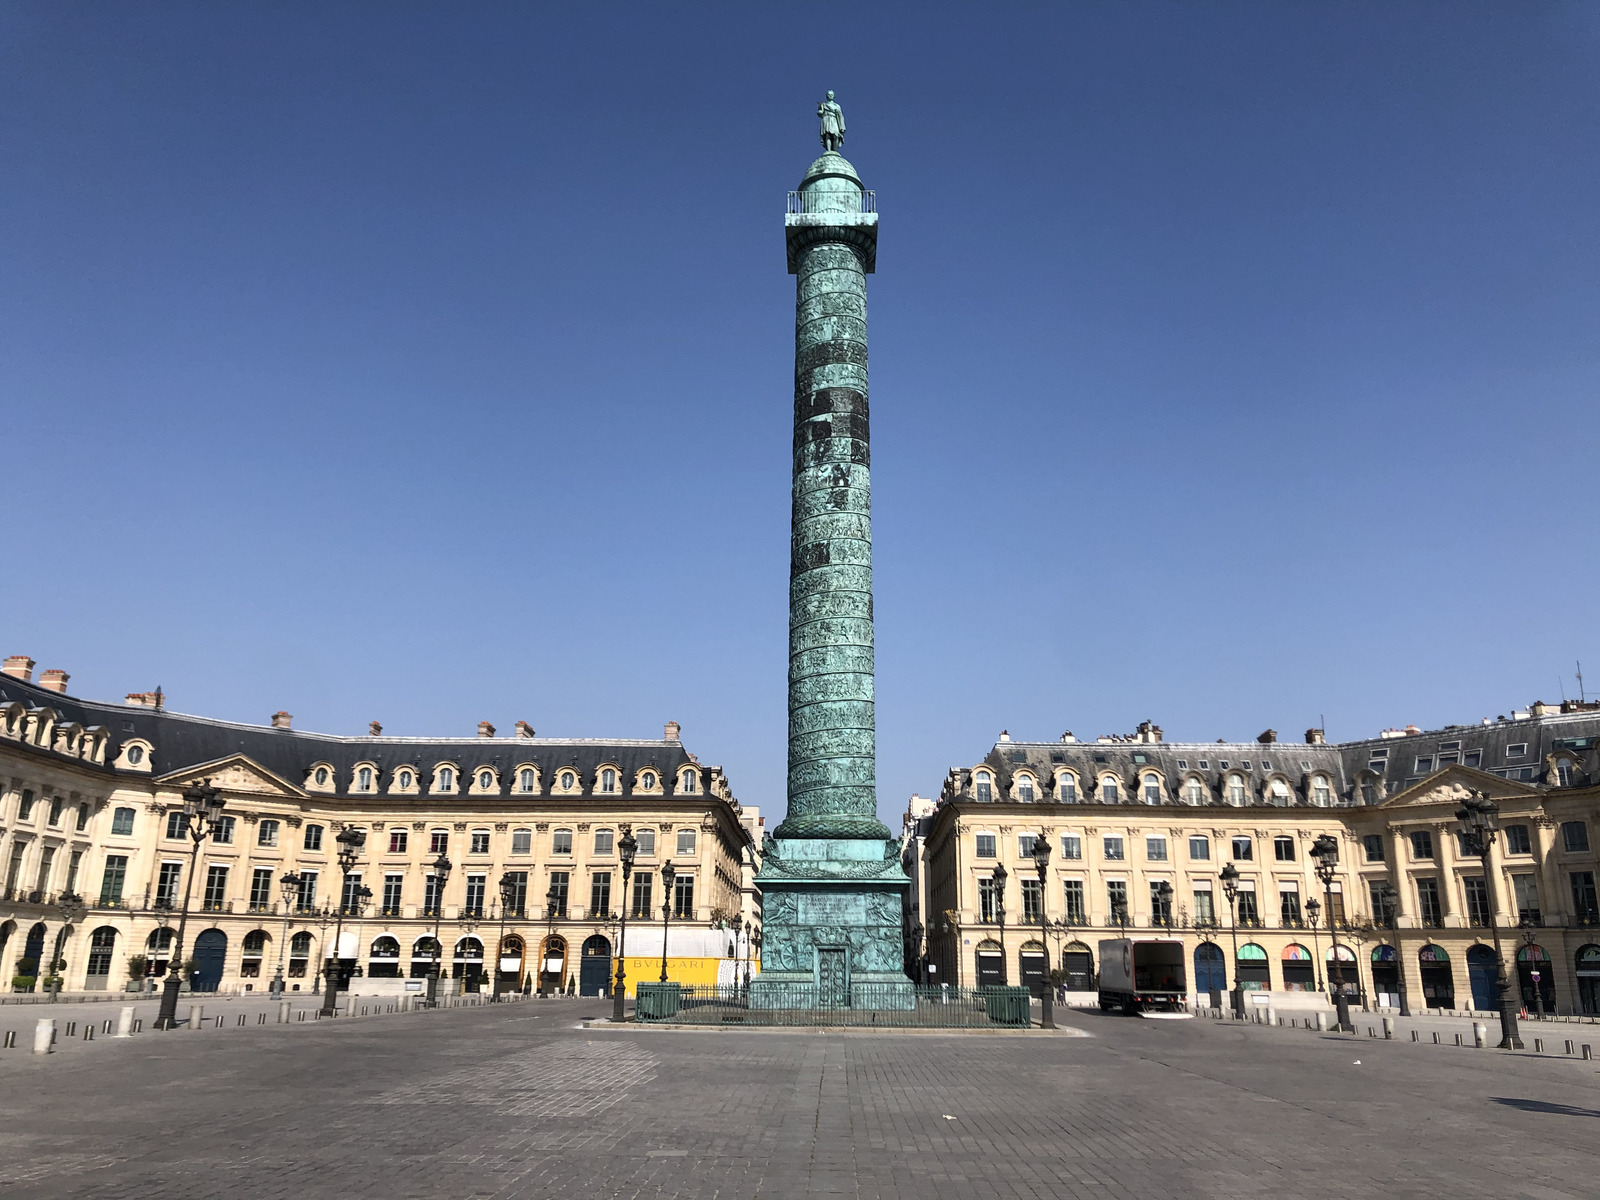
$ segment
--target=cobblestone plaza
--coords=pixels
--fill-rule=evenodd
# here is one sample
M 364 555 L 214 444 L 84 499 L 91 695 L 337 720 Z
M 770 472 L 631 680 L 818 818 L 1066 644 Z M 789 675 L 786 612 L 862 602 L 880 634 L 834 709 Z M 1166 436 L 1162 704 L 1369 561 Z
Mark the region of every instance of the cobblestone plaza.
M 1554 1198 L 1593 1195 L 1600 1094 L 1594 1062 L 1202 1021 L 1139 1021 L 1077 1012 L 1062 1034 L 816 1034 L 583 1027 L 607 1006 L 579 999 L 359 1019 L 139 1036 L 39 1058 L 11 1050 L 0 1061 L 11 1081 L 0 1122 L 0 1164 L 9 1197 L 550 1197 L 1229 1197 L 1364 1194 Z

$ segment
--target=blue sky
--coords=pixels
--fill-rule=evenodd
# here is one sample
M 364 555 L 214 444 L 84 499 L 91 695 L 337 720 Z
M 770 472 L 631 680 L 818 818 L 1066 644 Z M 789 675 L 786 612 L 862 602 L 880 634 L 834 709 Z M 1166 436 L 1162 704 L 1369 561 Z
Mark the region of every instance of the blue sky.
M 883 234 L 870 290 L 882 813 L 982 755 L 1000 728 L 1030 739 L 1127 731 L 1147 716 L 1182 741 L 1293 734 L 1325 718 L 1331 739 L 1491 716 L 1560 692 L 1583 657 L 1599 692 L 1596 381 L 1600 379 L 1600 8 L 1579 4 L 1102 4 L 946 6 L 109 5 L 12 2 L 0 15 L 0 544 L 6 589 L 0 649 L 73 672 L 73 692 L 107 699 L 162 684 L 176 710 L 260 723 L 280 707 L 317 731 L 471 735 L 480 719 L 555 735 L 656 736 L 669 718 L 747 803 L 782 812 L 793 289 L 781 248 L 784 195 L 818 151 L 814 103 L 833 87 L 850 123 L 845 151 L 878 195 Z

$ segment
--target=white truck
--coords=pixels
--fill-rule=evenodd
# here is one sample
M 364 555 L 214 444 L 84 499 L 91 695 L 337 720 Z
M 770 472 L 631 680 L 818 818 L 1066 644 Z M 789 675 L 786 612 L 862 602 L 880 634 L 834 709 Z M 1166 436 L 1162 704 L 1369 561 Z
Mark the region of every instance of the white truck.
M 1100 941 L 1099 1005 L 1104 1012 L 1119 1007 L 1127 1014 L 1182 1011 L 1187 997 L 1184 948 L 1182 941 L 1157 938 L 1119 938 Z

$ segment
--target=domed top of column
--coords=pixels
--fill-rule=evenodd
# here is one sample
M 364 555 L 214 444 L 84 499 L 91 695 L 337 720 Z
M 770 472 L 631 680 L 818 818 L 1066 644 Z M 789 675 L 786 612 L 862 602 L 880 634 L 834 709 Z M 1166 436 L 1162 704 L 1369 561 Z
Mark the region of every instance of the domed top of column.
M 799 186 L 800 191 L 821 190 L 840 190 L 851 185 L 858 191 L 865 189 L 853 164 L 836 151 L 827 151 L 810 165 Z

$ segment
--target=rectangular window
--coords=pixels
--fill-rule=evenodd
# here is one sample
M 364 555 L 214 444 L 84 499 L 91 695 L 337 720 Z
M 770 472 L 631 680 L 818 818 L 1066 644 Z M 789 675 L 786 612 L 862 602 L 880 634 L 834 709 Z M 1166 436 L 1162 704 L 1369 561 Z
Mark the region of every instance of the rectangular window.
M 388 854 L 403 854 L 407 851 L 408 837 L 407 831 L 400 829 L 391 829 L 389 833 L 388 846 Z
M 1280 890 L 1280 918 L 1283 928 L 1297 928 L 1303 924 L 1298 890 Z
M 592 921 L 609 919 L 610 911 L 611 872 L 595 872 L 591 879 L 591 892 L 589 917 Z
M 1506 825 L 1505 832 L 1508 854 L 1531 854 L 1531 842 L 1528 825 Z
M 1561 831 L 1564 849 L 1569 852 L 1587 852 L 1590 846 L 1586 823 L 1582 820 L 1563 822 L 1561 826 Z
M 1433 768 L 1433 756 L 1418 756 L 1415 760 L 1414 773 L 1420 776 L 1430 772 Z
M 111 907 L 120 905 L 122 898 L 126 876 L 128 857 L 124 855 L 108 855 L 106 859 L 99 902 L 102 907 Z
M 183 864 L 176 862 L 163 862 L 159 869 L 155 898 L 155 906 L 159 908 L 170 908 L 175 906 L 177 892 Z
M 1103 839 L 1103 853 L 1106 861 L 1123 861 L 1125 856 L 1123 838 L 1117 835 L 1105 835 Z
M 64 890 L 65 894 L 76 897 L 76 885 L 78 872 L 83 853 L 81 850 L 73 850 L 70 856 L 69 865 Z
M 652 908 L 652 874 L 648 872 L 639 872 L 634 875 L 633 880 L 631 914 L 633 918 L 651 919 L 653 915 Z
M 638 844 L 636 852 L 637 856 L 650 857 L 655 856 L 656 848 L 656 831 L 648 829 L 639 829 L 634 833 Z
M 1295 862 L 1295 843 L 1293 837 L 1285 836 L 1276 836 L 1274 840 L 1275 861 L 1282 862 Z
M 477 830 L 470 833 L 469 854 L 476 855 L 484 855 L 490 853 L 490 832 L 486 830 Z
M 1147 846 L 1147 861 L 1167 862 L 1167 839 L 1163 836 L 1147 836 L 1146 840 Z
M 1032 857 L 1037 836 L 1033 834 L 1023 834 L 1018 836 L 1018 848 L 1019 858 L 1028 859 Z
M 1040 880 L 1023 878 L 1020 885 L 1022 905 L 1022 921 L 1026 924 L 1037 924 L 1041 918 L 1042 885 Z
M 1385 884 L 1381 882 L 1369 882 L 1369 900 L 1375 922 L 1381 926 L 1393 925 L 1395 910 L 1389 899 Z
M 471 917 L 480 918 L 484 915 L 484 905 L 486 886 L 486 876 L 482 874 L 468 874 L 466 878 L 466 890 L 464 914 Z
M 1416 881 L 1419 905 L 1418 910 L 1421 921 L 1424 926 L 1432 928 L 1442 927 L 1442 916 L 1437 881 L 1431 878 L 1423 878 Z
M 272 903 L 273 873 L 271 868 L 253 868 L 249 896 L 249 909 L 253 912 L 268 912 Z
M 1426 861 L 1434 859 L 1434 847 L 1432 833 L 1425 830 L 1412 832 L 1409 836 L 1411 845 L 1412 859 L 1420 861 Z
M 978 833 L 975 838 L 976 846 L 976 858 L 996 858 L 996 836 L 992 834 Z
M 220 911 L 225 905 L 228 870 L 227 866 L 211 865 L 208 869 L 204 887 L 203 905 L 205 911 Z
M 513 856 L 526 855 L 531 854 L 532 831 L 524 829 L 513 831 L 511 852 Z
M 1508 760 L 1521 758 L 1527 756 L 1527 743 L 1508 744 L 1504 753 Z
M 224 845 L 231 845 L 234 841 L 236 817 L 225 815 L 218 818 L 212 828 L 212 839 L 215 844 Z
M 1064 892 L 1065 920 L 1067 924 L 1082 925 L 1087 924 L 1084 887 L 1082 880 L 1066 880 L 1064 884 Z
M 1475 927 L 1489 927 L 1490 911 L 1485 880 L 1481 877 L 1467 877 L 1462 880 L 1464 891 L 1466 913 L 1469 925 Z
M 1513 890 L 1519 923 L 1539 924 L 1541 915 L 1536 876 L 1530 873 L 1512 875 Z
M 502 880 L 509 883 L 509 888 L 502 888 L 502 896 L 506 913 L 513 917 L 523 917 L 525 913 L 527 893 L 528 875 L 527 871 L 514 871 L 505 873 Z
M 1210 925 L 1216 923 L 1213 893 L 1210 888 L 1194 890 L 1192 894 L 1195 918 L 1197 925 Z
M 997 919 L 997 901 L 993 879 L 985 877 L 978 880 L 979 918 L 981 923 L 994 923 Z
M 694 904 L 694 887 L 695 881 L 693 876 L 680 874 L 674 878 L 674 918 L 681 920 L 693 920 L 695 915 Z
M 324 826 L 312 824 L 306 826 L 304 830 L 303 847 L 306 851 L 321 851 Z
M 1472 750 L 1465 753 L 1463 760 L 1463 765 L 1474 768 L 1480 768 L 1482 760 L 1482 750 Z
M 1261 926 L 1261 922 L 1256 893 L 1252 890 L 1240 890 L 1236 896 L 1238 924 L 1248 927 L 1257 927 Z
M 1075 834 L 1062 834 L 1061 839 L 1061 856 L 1063 860 L 1082 860 L 1082 848 L 1080 835 Z
M 566 918 L 568 911 L 568 905 L 570 874 L 565 871 L 552 871 L 550 877 L 550 883 L 547 893 L 547 916 Z
M 114 812 L 111 830 L 112 834 L 121 836 L 132 835 L 134 829 L 135 809 L 127 807 L 119 807 Z
M 168 811 L 164 837 L 169 840 L 180 840 L 186 837 L 188 829 L 188 818 L 186 812 L 180 811 Z
M 1437 768 L 1443 768 L 1447 766 L 1456 764 L 1459 760 L 1459 754 L 1453 753 L 1445 753 L 1437 755 L 1436 764 Z
M 275 820 L 262 820 L 258 826 L 258 845 L 265 847 L 276 847 L 279 843 L 279 822 Z
M 1362 837 L 1366 862 L 1385 862 L 1385 852 L 1384 839 L 1381 834 L 1369 834 Z
M 397 873 L 389 873 L 385 875 L 382 897 L 381 915 L 388 917 L 397 917 L 402 915 L 402 903 L 404 875 Z
M 311 912 L 315 909 L 318 872 L 302 870 L 299 874 L 300 882 L 298 892 L 297 907 L 299 912 Z
M 447 854 L 449 835 L 447 830 L 432 830 L 430 834 L 430 855 Z
M 676 854 L 680 856 L 686 856 L 695 854 L 696 842 L 695 831 L 691 829 L 682 829 L 677 831 L 676 846 Z
M 48 818 L 48 824 L 51 826 L 59 826 L 64 806 L 64 800 L 60 797 L 54 797 L 51 802 Z
M 1210 856 L 1209 849 L 1209 839 L 1204 836 L 1191 836 L 1188 840 L 1189 849 L 1188 851 L 1190 859 L 1196 861 L 1209 861 Z
M 1597 908 L 1596 892 L 1593 872 L 1588 871 L 1571 872 L 1569 877 L 1574 907 L 1574 915 L 1578 921 L 1590 924 L 1600 921 L 1600 908 Z
M 598 857 L 611 856 L 614 851 L 614 831 L 610 829 L 601 829 L 594 832 L 594 855 Z
M 572 851 L 572 830 L 555 830 L 552 836 L 552 854 L 561 855 L 570 855 Z
M 18 814 L 18 821 L 26 821 L 30 819 L 35 800 L 35 793 L 30 789 L 23 789 Z
M 1167 926 L 1172 925 L 1172 908 L 1170 883 L 1166 884 L 1167 891 L 1163 892 L 1163 881 L 1151 881 L 1149 886 L 1152 918 L 1153 924 Z
M 1231 840 L 1231 856 L 1234 861 L 1248 861 L 1253 860 L 1253 840 L 1248 836 L 1234 836 Z
M 35 890 L 44 893 L 49 891 L 54 858 L 56 853 L 56 848 L 47 846 L 42 850 L 38 874 L 36 880 Z
M 1128 906 L 1127 884 L 1124 880 L 1107 881 L 1107 895 L 1110 917 L 1113 922 L 1129 922 L 1133 918 Z

